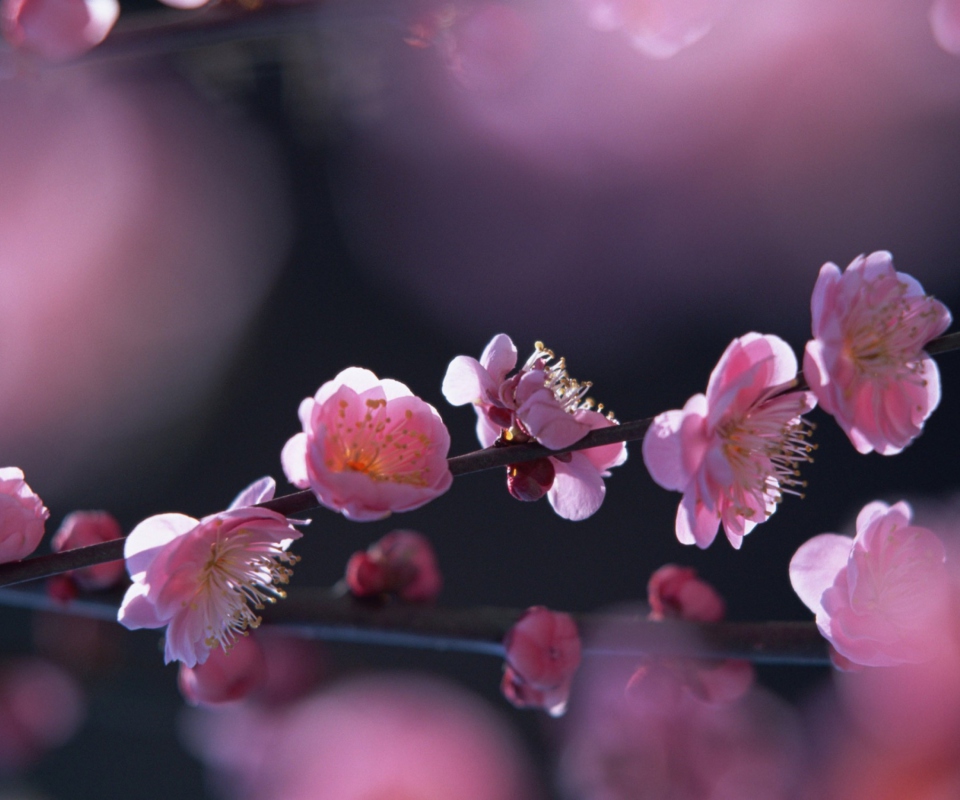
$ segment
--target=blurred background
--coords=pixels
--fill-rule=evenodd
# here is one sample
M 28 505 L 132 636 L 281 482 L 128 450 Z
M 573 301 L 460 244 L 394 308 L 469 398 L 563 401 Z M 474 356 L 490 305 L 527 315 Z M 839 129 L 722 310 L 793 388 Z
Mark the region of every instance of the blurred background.
M 267 472 L 281 480 L 279 449 L 298 428 L 296 405 L 344 367 L 357 364 L 402 381 L 442 412 L 457 454 L 476 449 L 473 410 L 447 406 L 439 390 L 446 365 L 456 354 L 478 355 L 494 333 L 509 333 L 524 356 L 542 339 L 621 421 L 653 416 L 700 391 L 729 340 L 750 330 L 779 334 L 800 352 L 809 334 L 809 297 L 821 264 L 881 249 L 950 307 L 960 309 L 960 58 L 960 14 L 955 3 L 911 0 L 454 0 L 327 0 L 316 5 L 279 9 L 272 29 L 129 50 L 52 66 L 3 52 L 0 115 L 0 463 L 19 466 L 51 511 L 49 533 L 74 509 L 109 509 L 128 531 L 147 515 L 174 510 L 199 517 L 225 507 L 240 488 Z M 650 572 L 668 562 L 693 566 L 725 596 L 730 620 L 810 619 L 787 580 L 788 559 L 803 541 L 823 531 L 849 532 L 866 501 L 911 499 L 941 514 L 960 487 L 960 355 L 940 358 L 944 400 L 920 439 L 898 457 L 859 456 L 829 418 L 816 411 L 818 451 L 805 501 L 791 498 L 734 553 L 722 536 L 707 552 L 680 546 L 672 531 L 678 496 L 652 484 L 635 444 L 595 517 L 575 524 L 557 518 L 545 502 L 520 504 L 507 494 L 501 471 L 459 477 L 449 493 L 416 512 L 362 525 L 319 510 L 301 542 L 293 588 L 336 583 L 349 556 L 397 527 L 417 529 L 432 539 L 445 579 L 442 605 L 547 606 L 581 612 L 644 600 Z M 10 761 L 2 792 L 10 798 L 215 797 L 241 793 L 200 763 L 224 764 L 208 751 L 226 735 L 183 705 L 173 667 L 163 668 L 157 633 L 0 607 L 0 647 L 8 660 L 38 653 L 74 676 L 57 707 L 74 709 L 69 742 Z M 419 706 L 427 729 L 431 713 L 460 715 L 479 726 L 490 765 L 515 759 L 517 797 L 699 797 L 707 794 L 592 794 L 557 765 L 585 711 L 561 721 L 513 709 L 499 696 L 500 661 L 480 656 L 324 644 L 311 680 L 333 688 L 311 700 L 330 725 L 304 720 L 295 741 L 358 724 L 357 738 L 379 753 L 372 709 Z M 761 667 L 765 723 L 787 736 L 825 715 L 826 668 Z M 250 733 L 236 748 L 261 753 L 271 726 L 258 719 L 225 726 Z M 181 13 L 144 4 L 124 6 L 121 27 Z M 411 800 L 439 795 L 397 788 L 356 800 Z

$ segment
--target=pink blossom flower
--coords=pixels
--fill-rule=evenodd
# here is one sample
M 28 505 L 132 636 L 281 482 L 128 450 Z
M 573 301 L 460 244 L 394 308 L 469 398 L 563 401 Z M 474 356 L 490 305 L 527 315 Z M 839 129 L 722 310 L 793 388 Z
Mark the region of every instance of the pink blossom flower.
M 432 602 L 437 598 L 442 587 L 442 578 L 432 546 L 427 538 L 418 532 L 407 530 L 398 530 L 390 532 L 366 551 L 353 554 L 347 563 L 346 580 L 351 592 L 356 596 L 363 597 L 389 593 L 394 593 L 402 600 L 413 602 Z
M 180 514 L 160 514 L 142 521 L 127 538 L 124 553 L 127 569 L 133 582 L 122 603 L 117 619 L 129 629 L 167 627 L 165 642 L 165 662 L 179 660 L 190 668 L 205 662 L 212 648 L 218 644 L 226 651 L 247 628 L 256 628 L 261 620 L 250 607 L 258 608 L 286 595 L 277 585 L 288 582 L 296 558 L 285 551 L 301 535 L 284 516 L 265 509 L 247 507 L 272 498 L 276 487 L 272 478 L 262 478 L 241 493 L 228 510 L 199 520 Z
M 15 47 L 34 53 L 49 61 L 61 61 L 78 57 L 94 47 L 105 39 L 119 16 L 120 6 L 118 0 L 1 0 L 0 5 L 0 26 L 6 39 Z
M 44 506 L 41 500 L 24 481 L 24 474 L 18 467 L 0 468 L 0 563 L 23 559 L 36 549 L 43 535 L 46 521 L 49 517 L 49 512 Z
M 927 661 L 937 655 L 944 643 L 944 632 L 950 628 L 950 581 L 945 564 L 945 550 L 939 539 L 928 529 L 911 525 L 912 509 L 904 501 L 891 506 L 875 501 L 864 507 L 858 515 L 854 539 L 830 533 L 814 537 L 799 548 L 790 564 L 790 581 L 801 600 L 816 614 L 817 627 L 843 658 L 864 666 L 886 666 Z
M 617 424 L 611 415 L 603 416 L 586 395 L 593 384 L 579 382 L 568 375 L 564 358 L 554 361 L 556 355 L 538 342 L 532 355 L 518 371 L 514 372 L 517 362 L 517 349 L 506 334 L 497 334 L 486 347 L 479 361 L 468 356 L 457 356 L 449 365 L 443 384 L 444 397 L 453 405 L 473 404 L 478 415 L 477 434 L 482 447 L 492 446 L 498 439 L 506 443 L 536 441 L 552 450 L 563 449 L 580 440 L 592 430 Z M 507 469 L 509 490 L 516 499 L 531 501 L 546 497 L 558 515 L 571 520 L 586 519 L 598 510 L 605 496 L 604 478 L 609 476 L 609 469 L 625 462 L 627 455 L 625 443 L 616 444 L 510 465 Z
M 777 336 L 749 333 L 730 343 L 710 377 L 706 394 L 693 395 L 682 410 L 672 410 L 656 416 L 643 441 L 643 459 L 654 481 L 666 489 L 684 492 L 676 517 L 676 533 L 680 542 L 706 548 L 713 542 L 721 522 L 732 547 L 739 549 L 743 539 L 756 525 L 769 519 L 785 494 L 799 494 L 798 465 L 809 460 L 813 446 L 806 442 L 812 428 L 801 416 L 817 404 L 811 392 L 784 391 L 797 374 L 797 360 L 788 345 Z
M 565 711 L 574 675 L 580 663 L 581 655 L 581 643 L 576 624 L 570 615 L 560 612 L 554 612 L 542 606 L 535 606 L 528 609 L 512 627 L 505 638 L 506 660 L 501 689 L 506 698 L 516 707 L 537 707 L 546 709 L 552 716 L 561 716 Z
M 72 513 L 65 518 L 51 542 L 51 547 L 54 552 L 60 552 L 121 538 L 123 534 L 120 526 L 116 519 L 107 512 L 97 511 L 78 511 Z M 69 575 L 80 587 L 90 590 L 105 589 L 118 583 L 124 573 L 123 561 L 114 561 L 72 571 Z
M 206 661 L 191 667 L 181 663 L 178 678 L 178 685 L 184 698 L 193 705 L 217 705 L 242 699 L 267 681 L 267 666 L 263 649 L 254 635 L 238 636 L 229 650 L 212 649 Z
M 300 405 L 299 414 L 304 430 L 291 438 L 284 447 L 281 458 L 287 479 L 300 488 L 311 488 L 321 504 L 353 520 L 373 520 L 385 518 L 392 512 L 413 510 L 446 492 L 453 481 L 446 461 L 450 443 L 449 434 L 436 409 L 413 394 L 404 384 L 388 379 L 379 380 L 370 370 L 349 367 L 320 388 L 314 397 L 305 399 Z
M 647 593 L 651 611 L 648 618 L 656 620 L 675 618 L 699 622 L 715 622 L 723 619 L 725 612 L 725 602 L 712 586 L 698 577 L 695 569 L 668 564 L 655 571 L 648 582 Z
M 929 10 L 928 17 L 934 38 L 938 45 L 945 51 L 954 55 L 960 55 L 960 0 L 934 0 Z
M 897 454 L 922 432 L 923 424 L 940 402 L 940 380 L 936 363 L 924 353 L 922 347 L 949 327 L 952 317 L 945 306 L 924 293 L 922 286 L 907 274 L 895 271 L 890 252 L 880 251 L 856 258 L 843 273 L 834 263 L 822 266 L 811 300 L 813 340 L 807 342 L 804 360 L 804 374 L 823 409 L 832 414 L 861 454 L 875 450 L 884 455 Z

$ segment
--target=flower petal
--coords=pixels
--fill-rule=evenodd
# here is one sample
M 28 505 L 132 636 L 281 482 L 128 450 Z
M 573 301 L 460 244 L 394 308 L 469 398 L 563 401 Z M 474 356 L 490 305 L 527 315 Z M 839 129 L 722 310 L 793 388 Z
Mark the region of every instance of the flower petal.
M 817 616 L 824 614 L 821 600 L 823 593 L 833 585 L 838 574 L 847 565 L 854 543 L 852 538 L 831 533 L 816 536 L 806 542 L 796 551 L 789 565 L 789 574 L 792 587 L 801 600 Z
M 124 555 L 129 575 L 135 580 L 146 571 L 163 548 L 175 539 L 189 532 L 199 524 L 198 520 L 185 515 L 174 513 L 168 513 L 149 517 L 137 525 L 127 538 L 124 545 Z
M 605 487 L 603 479 L 594 465 L 581 452 L 574 452 L 569 463 L 552 458 L 556 474 L 553 485 L 547 493 L 548 499 L 555 512 L 563 518 L 576 521 L 588 518 L 598 510 L 605 496 Z

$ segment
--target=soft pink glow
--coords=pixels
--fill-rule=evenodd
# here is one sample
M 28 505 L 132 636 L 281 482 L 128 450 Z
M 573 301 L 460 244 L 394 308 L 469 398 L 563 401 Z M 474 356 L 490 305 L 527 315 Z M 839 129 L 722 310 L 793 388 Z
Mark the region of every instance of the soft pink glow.
M 193 705 L 216 705 L 236 701 L 245 697 L 265 683 L 267 675 L 267 665 L 263 650 L 258 640 L 252 634 L 236 638 L 229 650 L 213 648 L 204 662 L 191 667 L 181 663 L 179 670 L 178 683 L 182 696 Z
M 865 506 L 857 517 L 857 535 L 852 539 L 834 534 L 823 534 L 808 541 L 795 554 L 790 565 L 790 581 L 801 600 L 816 614 L 818 628 L 843 657 L 863 666 L 892 666 L 930 660 L 945 647 L 945 633 L 951 626 L 950 580 L 945 565 L 945 550 L 939 539 L 928 529 L 911 525 L 912 510 L 904 501 L 892 506 L 876 501 Z
M 117 539 L 124 535 L 116 519 L 105 511 L 76 511 L 66 517 L 51 541 L 51 549 L 55 552 L 59 552 Z M 70 575 L 82 588 L 92 590 L 105 589 L 119 582 L 125 572 L 123 562 L 117 561 L 97 565 L 74 571 Z
M 826 263 L 821 270 L 811 299 L 814 339 L 807 343 L 804 360 L 804 374 L 823 409 L 832 414 L 860 453 L 878 452 L 884 455 L 897 454 L 922 432 L 923 424 L 939 403 L 941 394 L 938 366 L 921 348 L 949 327 L 952 315 L 942 303 L 925 294 L 921 285 L 909 275 L 895 271 L 891 254 L 883 250 L 856 258 L 843 273 L 834 263 Z
M 0 5 L 0 26 L 6 39 L 16 47 L 36 54 L 51 61 L 69 60 L 83 54 L 104 40 L 119 16 L 120 8 L 118 0 L 1 0 Z
M 348 561 L 346 572 L 347 584 L 354 595 L 362 597 L 394 592 L 400 599 L 411 602 L 433 602 L 442 590 L 443 581 L 432 545 L 428 539 L 418 532 L 407 530 L 397 530 L 388 534 L 365 551 L 356 553 Z
M 391 379 L 380 380 L 369 370 L 353 367 L 345 370 L 321 386 L 314 397 L 305 399 L 300 405 L 299 414 L 304 431 L 292 437 L 284 447 L 281 457 L 284 471 L 289 481 L 301 489 L 310 488 L 321 504 L 353 520 L 361 521 L 383 519 L 392 513 L 416 509 L 446 492 L 453 481 L 446 460 L 450 445 L 449 434 L 436 409 L 413 394 L 406 385 Z
M 49 513 L 41 500 L 24 481 L 24 474 L 19 468 L 13 467 L 0 468 L 0 563 L 22 559 L 31 554 L 37 547 L 43 535 L 46 521 L 49 517 Z
M 204 663 L 215 646 L 227 651 L 247 628 L 256 628 L 261 621 L 249 604 L 263 604 L 285 596 L 279 586 L 287 582 L 296 559 L 285 551 L 301 535 L 283 516 L 265 509 L 246 507 L 245 503 L 260 502 L 274 497 L 273 479 L 262 479 L 240 494 L 229 510 L 199 520 L 180 514 L 160 514 L 142 521 L 125 540 L 124 557 L 132 582 L 119 609 L 118 621 L 129 629 L 166 627 L 165 662 L 180 661 L 189 668 Z
M 723 619 L 725 612 L 725 603 L 723 599 L 710 584 L 700 579 L 694 569 L 668 564 L 656 570 L 648 582 L 647 591 L 648 601 L 651 608 L 650 619 L 676 618 L 700 622 L 715 622 Z
M 750 333 L 731 342 L 710 377 L 706 394 L 693 395 L 682 410 L 672 410 L 657 416 L 643 440 L 643 460 L 655 482 L 667 489 L 684 492 L 676 519 L 676 533 L 680 542 L 706 548 L 713 542 L 721 521 L 728 539 L 735 548 L 741 547 L 743 537 L 773 514 L 785 493 L 797 493 L 796 469 L 800 462 L 809 461 L 810 446 L 804 441 L 809 431 L 801 416 L 817 404 L 811 392 L 776 393 L 796 377 L 797 361 L 790 347 L 780 337 Z
M 960 55 L 960 2 L 956 0 L 934 0 L 929 11 L 929 19 L 934 39 L 943 50 L 954 55 Z

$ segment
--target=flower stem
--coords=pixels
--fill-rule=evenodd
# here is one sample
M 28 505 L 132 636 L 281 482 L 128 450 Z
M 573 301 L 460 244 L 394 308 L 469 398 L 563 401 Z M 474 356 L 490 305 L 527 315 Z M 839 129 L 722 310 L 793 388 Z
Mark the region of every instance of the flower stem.
M 642 439 L 653 418 L 648 418 L 592 431 L 576 443 L 561 450 L 551 450 L 535 443 L 527 443 L 492 447 L 449 458 L 448 463 L 454 477 L 559 454 L 616 443 Z M 123 559 L 124 540 L 120 539 L 53 554 L 41 555 L 21 561 L 0 564 L 0 587 L 38 579 L 93 565 Z M 308 489 L 275 498 L 258 505 L 287 516 L 303 513 L 317 507 L 316 497 Z M 928 354 L 940 354 L 960 349 L 960 332 L 940 337 L 928 343 L 925 349 Z

